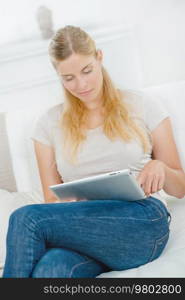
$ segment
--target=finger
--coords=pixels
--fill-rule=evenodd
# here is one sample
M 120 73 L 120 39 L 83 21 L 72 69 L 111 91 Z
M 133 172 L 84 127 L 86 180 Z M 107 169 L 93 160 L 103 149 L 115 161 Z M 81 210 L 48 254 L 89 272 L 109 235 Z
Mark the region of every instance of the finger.
M 158 190 L 161 190 L 164 186 L 164 180 L 165 182 L 164 176 L 161 176 L 159 179 L 158 186 Z
M 140 173 L 136 178 L 136 179 L 140 186 L 142 186 L 145 181 L 145 175 L 142 173 Z
M 151 193 L 154 193 L 158 191 L 159 181 L 159 177 L 155 176 L 154 176 L 151 187 Z
M 151 190 L 153 178 L 153 174 L 152 176 L 149 175 L 146 180 L 144 184 L 144 189 L 146 196 L 149 196 L 151 194 Z

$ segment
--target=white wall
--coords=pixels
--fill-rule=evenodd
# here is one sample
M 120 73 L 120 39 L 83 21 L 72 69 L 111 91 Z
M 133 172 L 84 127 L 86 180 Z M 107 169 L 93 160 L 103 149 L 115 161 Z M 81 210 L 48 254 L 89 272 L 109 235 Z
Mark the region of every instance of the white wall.
M 134 27 L 135 35 L 137 41 L 138 49 L 140 53 L 141 68 L 143 75 L 143 82 L 144 86 L 156 85 L 185 79 L 185 39 L 183 38 L 185 35 L 185 4 L 181 12 L 181 7 L 173 12 L 169 12 L 164 15 L 160 14 L 156 17 L 151 17 L 151 19 L 144 23 L 138 25 Z
M 4 62 L 4 53 L 8 58 L 9 52 L 14 46 L 14 42 L 23 42 L 23 50 L 30 41 L 39 43 L 41 39 L 41 34 L 36 19 L 36 13 L 39 6 L 46 5 L 53 13 L 53 25 L 55 30 L 67 24 L 73 24 L 81 26 L 86 30 L 91 32 L 118 26 L 123 26 L 123 28 L 132 28 L 135 36 L 135 47 L 139 57 L 140 70 L 142 74 L 142 86 L 156 85 L 185 79 L 185 38 L 185 1 L 183 0 L 84 0 L 15 0 L 17 1 L 8 0 L 4 1 L 0 0 L 0 34 L 1 38 L 0 43 L 1 47 L 0 52 L 0 60 Z M 7 76 L 11 78 L 12 74 L 8 72 Z M 124 51 L 124 43 L 122 46 Z M 2 66 L 0 61 L 0 67 Z
M 53 11 L 53 17 L 54 29 L 56 29 L 67 24 L 79 24 L 83 26 L 85 25 L 89 27 L 101 24 L 110 24 L 111 21 L 114 25 L 122 22 L 122 15 L 123 5 L 125 1 L 119 0 L 67 0 L 17 0 L 16 1 L 8 0 L 4 1 L 0 0 L 0 33 L 1 39 L 0 44 L 8 43 L 12 41 L 21 40 L 40 37 L 36 19 L 36 13 L 39 6 L 44 5 Z M 6 26 L 6 31 L 4 27 L 4 26 Z
M 63 92 L 58 78 L 49 60 L 48 53 L 48 41 L 31 41 L 27 42 L 14 44 L 14 47 L 10 47 L 8 51 L 6 46 L 1 46 L 0 69 L 0 111 L 13 110 L 25 107 L 25 106 L 29 107 L 54 105 L 54 104 L 62 101 Z M 140 71 L 139 57 L 138 56 L 132 29 L 128 27 L 117 26 L 100 29 L 88 30 L 89 34 L 95 39 L 98 48 L 102 49 L 104 53 L 104 66 L 106 67 L 117 86 L 128 88 L 140 88 L 142 81 L 142 75 Z
M 0 44 L 2 44 L 13 41 L 39 37 L 39 33 L 36 18 L 36 12 L 39 6 L 44 5 L 53 11 L 53 15 L 54 29 L 55 29 L 66 24 L 75 23 L 88 27 L 103 24 L 109 25 L 114 24 L 119 24 L 132 25 L 154 23 L 160 22 L 164 18 L 174 25 L 179 18 L 184 18 L 185 4 L 185 0 L 87 0 L 38 0 L 15 0 L 17 1 L 8 0 L 4 1 L 0 0 L 0 35 L 1 37 Z
M 60 101 L 62 92 L 56 75 L 50 64 L 47 51 L 48 40 L 42 40 L 40 35 L 35 16 L 37 8 L 43 4 L 49 7 L 53 12 L 53 20 L 55 29 L 66 24 L 72 24 L 79 25 L 93 36 L 98 46 L 104 50 L 104 63 L 118 85 L 129 88 L 141 88 L 176 82 L 185 80 L 185 25 L 185 0 L 179 0 L 67 0 L 20 0 L 14 1 L 8 0 L 4 2 L 0 0 L 0 34 L 1 38 L 0 57 L 0 111 L 11 110 L 29 105 L 37 104 L 46 105 L 48 99 L 52 99 L 53 103 Z

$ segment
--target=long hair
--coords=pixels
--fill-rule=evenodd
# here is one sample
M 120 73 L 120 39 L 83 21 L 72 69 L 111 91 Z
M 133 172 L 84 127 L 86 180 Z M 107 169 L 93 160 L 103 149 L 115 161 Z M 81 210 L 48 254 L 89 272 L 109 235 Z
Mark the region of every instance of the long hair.
M 144 152 L 147 152 L 150 146 L 149 137 L 148 133 L 143 126 L 139 126 L 134 120 L 131 115 L 131 108 L 129 104 L 124 101 L 124 93 L 117 89 L 114 84 L 105 68 L 102 65 L 103 85 L 103 95 L 104 119 L 103 130 L 105 135 L 112 141 L 120 137 L 125 142 L 129 142 L 134 139 L 137 139 L 142 145 Z M 82 145 L 86 138 L 86 134 L 85 125 L 87 121 L 87 109 L 83 103 L 83 102 L 73 95 L 64 87 L 65 99 L 59 124 L 60 123 L 63 145 L 63 153 L 70 162 L 74 164 L 77 162 L 77 154 L 81 145 Z M 95 43 L 87 33 L 78 27 L 71 26 L 67 26 L 58 30 L 52 39 L 49 46 L 49 52 L 52 63 L 56 70 L 58 62 L 62 61 L 69 57 L 73 53 L 84 55 L 94 55 L 96 58 L 97 52 Z

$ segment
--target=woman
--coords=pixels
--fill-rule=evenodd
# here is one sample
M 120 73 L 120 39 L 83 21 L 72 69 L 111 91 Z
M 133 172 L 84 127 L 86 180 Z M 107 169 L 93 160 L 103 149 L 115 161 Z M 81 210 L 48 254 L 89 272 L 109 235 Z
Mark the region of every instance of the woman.
M 160 256 L 168 240 L 169 234 L 169 214 L 162 191 L 179 198 L 183 197 L 185 193 L 185 175 L 181 166 L 173 136 L 170 120 L 168 114 L 161 105 L 141 93 L 130 91 L 121 91 L 115 88 L 110 78 L 102 64 L 102 52 L 96 49 L 94 41 L 80 28 L 72 26 L 67 26 L 57 31 L 50 44 L 49 51 L 52 63 L 59 76 L 65 92 L 64 104 L 59 104 L 49 109 L 38 121 L 33 136 L 35 150 L 46 204 L 27 205 L 17 210 L 10 217 L 7 239 L 7 254 L 3 277 L 77 277 L 97 277 L 100 273 L 112 270 L 123 270 L 140 266 L 154 260 Z M 126 168 L 131 168 L 148 198 L 138 201 L 106 200 L 83 201 L 75 199 L 66 199 L 60 202 L 49 189 L 49 186 L 93 175 L 118 170 Z

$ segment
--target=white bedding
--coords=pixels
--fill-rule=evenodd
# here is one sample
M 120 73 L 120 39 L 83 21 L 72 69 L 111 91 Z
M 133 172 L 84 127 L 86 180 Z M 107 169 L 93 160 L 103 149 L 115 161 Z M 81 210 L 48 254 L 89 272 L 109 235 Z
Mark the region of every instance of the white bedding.
M 172 216 L 171 225 L 171 232 L 169 240 L 167 245 L 161 256 L 156 260 L 152 262 L 142 266 L 133 269 L 122 271 L 113 271 L 101 274 L 97 277 L 100 278 L 107 277 L 112 278 L 121 277 L 119 278 L 130 277 L 156 277 L 160 278 L 165 277 L 185 277 L 185 198 L 183 199 L 170 198 L 168 201 L 168 207 L 170 212 Z M 5 258 L 6 248 L 5 241 L 6 243 L 6 237 L 9 215 L 17 208 L 27 204 L 36 203 L 42 203 L 42 199 L 41 195 L 35 192 L 31 193 L 27 192 L 14 192 L 12 193 L 5 190 L 0 190 L 0 258 L 0 276 L 1 276 Z

